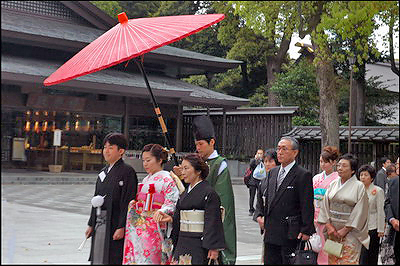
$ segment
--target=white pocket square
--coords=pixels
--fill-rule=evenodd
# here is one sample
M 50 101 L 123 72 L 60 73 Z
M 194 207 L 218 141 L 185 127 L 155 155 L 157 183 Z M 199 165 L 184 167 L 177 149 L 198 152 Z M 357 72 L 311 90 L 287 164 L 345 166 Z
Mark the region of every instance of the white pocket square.
M 291 189 L 295 187 L 292 186 L 288 186 L 287 189 Z

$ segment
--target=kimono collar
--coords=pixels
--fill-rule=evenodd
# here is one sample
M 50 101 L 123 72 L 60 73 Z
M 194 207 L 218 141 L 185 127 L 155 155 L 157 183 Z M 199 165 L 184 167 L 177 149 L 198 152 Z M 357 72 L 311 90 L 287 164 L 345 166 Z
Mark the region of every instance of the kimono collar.
M 201 180 L 199 181 L 195 184 L 194 184 L 192 188 L 190 184 L 188 187 L 188 192 L 186 193 L 188 193 L 197 185 L 204 180 Z
M 332 171 L 329 175 L 327 175 L 325 170 L 324 169 L 323 174 L 324 180 L 330 177 L 331 175 L 332 177 L 332 174 L 336 171 Z
M 122 158 L 121 158 L 115 162 L 113 163 L 115 164 L 110 164 L 107 169 L 107 173 L 109 173 L 114 165 L 117 165 L 122 162 Z
M 355 173 L 352 177 L 345 181 L 346 182 L 342 184 L 341 178 L 339 175 L 339 186 L 340 188 L 344 186 L 345 184 L 353 182 L 357 180 Z
M 212 154 L 207 158 L 207 160 L 211 160 L 217 158 L 219 156 L 217 151 L 215 149 Z

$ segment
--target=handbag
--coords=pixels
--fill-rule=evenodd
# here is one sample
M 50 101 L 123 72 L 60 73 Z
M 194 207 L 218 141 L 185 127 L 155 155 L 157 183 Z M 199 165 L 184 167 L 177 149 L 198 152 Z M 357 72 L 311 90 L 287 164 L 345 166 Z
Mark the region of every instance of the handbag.
M 343 257 L 342 256 L 342 253 L 343 245 L 344 244 L 336 242 L 329 239 L 327 239 L 324 245 L 324 246 L 323 250 L 327 253 L 335 256 L 339 258 Z
M 249 185 L 250 175 L 251 177 L 252 171 L 250 167 L 248 167 L 245 172 L 244 179 L 244 184 L 248 187 Z
M 253 173 L 253 178 L 258 179 L 256 180 L 261 180 L 265 178 L 266 178 L 266 172 L 265 167 L 263 163 L 264 162 L 260 162 L 255 169 Z
M 290 255 L 289 256 L 289 263 L 292 265 L 317 265 L 317 259 L 318 253 L 316 253 L 312 250 L 312 246 L 310 242 L 301 240 L 298 244 L 296 249 L 295 252 Z M 305 241 L 308 249 L 307 250 L 301 249 L 302 243 L 304 243 Z
M 312 250 L 317 253 L 319 253 L 322 249 L 322 245 L 320 236 L 316 233 L 314 233 L 310 238 L 309 240 L 312 246 Z

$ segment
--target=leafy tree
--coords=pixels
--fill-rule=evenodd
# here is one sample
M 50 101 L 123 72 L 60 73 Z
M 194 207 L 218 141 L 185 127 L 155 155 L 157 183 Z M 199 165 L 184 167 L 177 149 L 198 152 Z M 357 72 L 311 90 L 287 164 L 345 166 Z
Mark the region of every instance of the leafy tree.
M 318 125 L 319 107 L 319 90 L 316 83 L 315 67 L 311 65 L 306 60 L 302 60 L 296 65 L 290 67 L 287 73 L 279 73 L 274 84 L 270 89 L 277 93 L 280 105 L 289 106 L 299 106 L 297 114 L 293 119 L 294 125 Z
M 153 17 L 155 12 L 158 10 L 162 2 L 163 1 L 118 1 L 123 10 L 126 12 L 129 19 L 140 18 L 149 17 Z
M 122 12 L 123 12 L 123 10 L 119 2 L 121 1 L 89 1 L 97 7 L 102 10 L 110 16 L 116 19 L 118 19 L 118 14 Z
M 399 75 L 399 68 L 395 66 L 394 51 L 394 45 L 393 40 L 395 37 L 399 37 L 399 1 L 383 1 L 379 3 L 385 6 L 381 9 L 384 10 L 378 14 L 378 18 L 382 20 L 383 24 L 389 26 L 389 31 L 388 35 L 383 36 L 383 40 L 389 48 L 389 61 L 391 64 L 391 69 L 395 74 Z
M 268 44 L 267 51 L 265 59 L 267 79 L 267 88 L 271 88 L 275 81 L 277 74 L 281 72 L 281 68 L 287 57 L 287 53 L 291 39 L 291 37 L 296 27 L 298 20 L 295 19 L 297 12 L 297 2 L 291 1 L 229 1 L 229 4 L 234 5 L 235 13 L 239 15 L 244 19 L 246 25 L 257 34 L 261 35 Z M 277 106 L 277 97 L 272 91 L 268 90 L 268 104 L 271 106 Z

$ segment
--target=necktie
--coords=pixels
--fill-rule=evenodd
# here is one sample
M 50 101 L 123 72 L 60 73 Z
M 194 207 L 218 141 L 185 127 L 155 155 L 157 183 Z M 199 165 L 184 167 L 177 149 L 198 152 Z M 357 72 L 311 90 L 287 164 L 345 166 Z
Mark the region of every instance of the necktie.
M 278 190 L 283 180 L 284 180 L 285 172 L 284 168 L 282 168 L 278 176 L 277 185 L 277 190 Z

